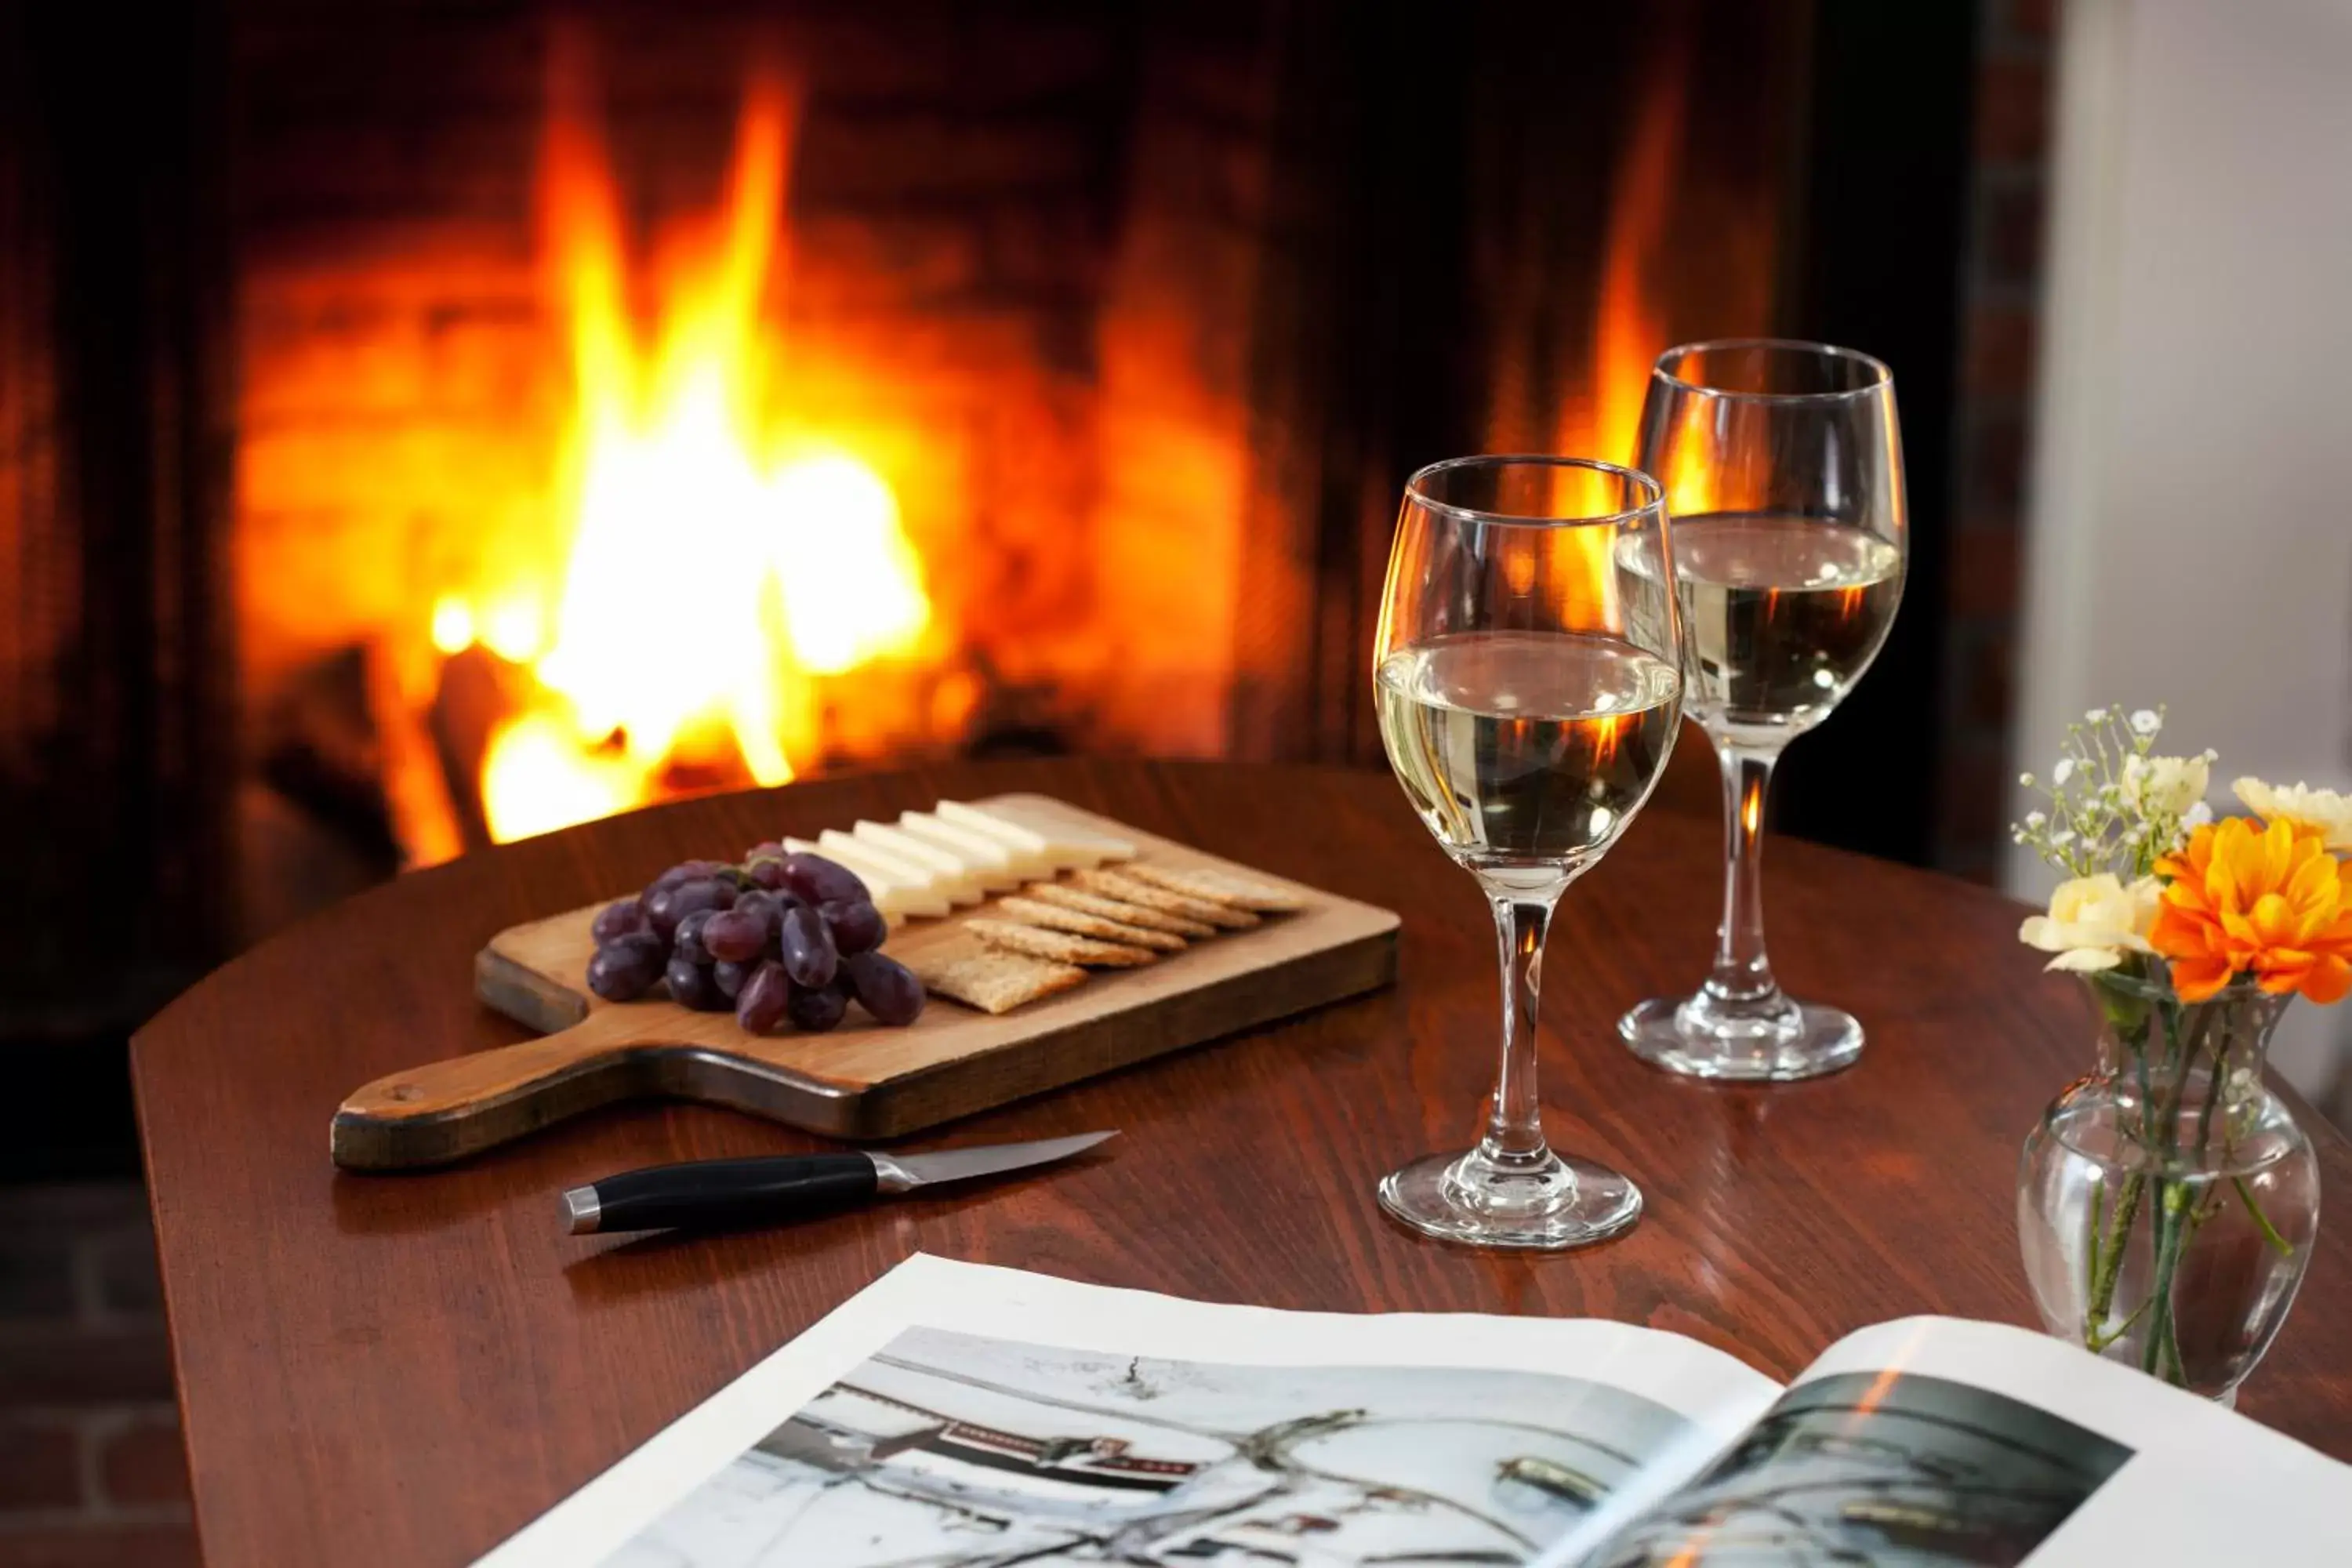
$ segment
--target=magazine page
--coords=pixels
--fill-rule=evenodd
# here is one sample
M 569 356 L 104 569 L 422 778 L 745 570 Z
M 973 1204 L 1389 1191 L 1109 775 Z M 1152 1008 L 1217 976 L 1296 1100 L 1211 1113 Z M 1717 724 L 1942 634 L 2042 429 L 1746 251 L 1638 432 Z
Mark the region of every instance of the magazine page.
M 1612 1531 L 1606 1517 L 1559 1542 L 1541 1568 L 1649 1568 L 1653 1565 L 1737 1564 L 1748 1568 L 1833 1563 L 1884 1568 L 1982 1568 L 2031 1562 L 2037 1568 L 2084 1568 L 2113 1563 L 2342 1564 L 2352 1560 L 2352 1470 L 2282 1435 L 2139 1373 L 2027 1329 L 1947 1319 L 1915 1317 L 1846 1336 L 1811 1364 L 1763 1417 L 1694 1480 Z
M 1521 1563 L 1624 1489 L 1655 1496 L 1685 1479 L 1770 1405 L 1781 1387 L 1730 1356 L 1675 1335 L 1596 1320 L 1300 1313 L 1200 1303 L 916 1255 L 480 1561 L 488 1568 L 976 1568 L 996 1564 L 1281 1563 L 1330 1568 L 1408 1562 Z

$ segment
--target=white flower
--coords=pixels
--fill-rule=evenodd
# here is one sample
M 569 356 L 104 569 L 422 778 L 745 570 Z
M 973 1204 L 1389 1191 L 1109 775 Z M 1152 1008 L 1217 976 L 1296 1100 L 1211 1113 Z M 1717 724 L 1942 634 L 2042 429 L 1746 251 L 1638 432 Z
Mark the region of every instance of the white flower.
M 2155 710 L 2141 709 L 2131 713 L 2128 721 L 2133 732 L 2143 737 L 2154 736 L 2161 729 L 2162 720 Z
M 2048 914 L 2029 917 L 2021 923 L 2018 937 L 2026 944 L 2054 954 L 2046 969 L 2088 972 L 2108 969 L 2121 963 L 2123 952 L 2151 952 L 2146 935 L 2158 912 L 2160 887 L 2155 877 L 2145 877 L 2126 887 L 2112 872 L 2065 881 L 2053 892 Z
M 2213 821 L 2214 813 L 2210 804 L 2203 800 L 2199 800 L 2183 815 L 2182 821 L 2184 826 L 2192 829 Z
M 2150 818 L 2164 819 L 2184 816 L 2192 805 L 2203 798 L 2209 784 L 2209 764 L 2205 757 L 2132 756 L 2125 760 L 2122 775 L 2122 794 L 2126 804 Z
M 2300 783 L 2292 786 L 2274 786 L 2252 777 L 2241 777 L 2232 784 L 2237 799 L 2266 822 L 2279 821 L 2316 829 L 2323 834 L 2326 848 L 2332 852 L 2352 850 L 2352 799 L 2336 791 L 2314 790 Z
M 2019 783 L 2021 786 L 2029 788 L 2033 787 L 2035 784 L 2035 777 L 2031 772 L 2020 773 Z
M 2086 722 L 2096 723 L 2105 719 L 2109 710 L 2104 708 L 2094 708 L 2085 710 L 2084 719 Z
M 2051 836 L 2048 841 L 2051 847 L 2054 849 L 2063 848 L 2074 842 L 2076 836 L 2073 830 L 2068 829 Z
M 2061 758 L 2054 767 L 2051 774 L 2052 783 L 2054 787 L 2063 787 L 2074 773 L 2075 764 L 2073 758 Z
M 2040 811 L 2028 812 L 2023 820 L 2024 826 L 2030 829 L 2038 829 L 2044 826 L 2048 820 L 2046 815 Z

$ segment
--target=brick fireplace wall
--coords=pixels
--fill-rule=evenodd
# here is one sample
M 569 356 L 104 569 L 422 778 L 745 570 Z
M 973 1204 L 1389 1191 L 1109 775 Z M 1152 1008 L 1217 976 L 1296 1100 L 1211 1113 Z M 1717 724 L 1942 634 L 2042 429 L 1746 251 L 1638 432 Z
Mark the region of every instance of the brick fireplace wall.
M 2019 644 L 2025 486 L 2030 467 L 2031 397 L 2034 374 L 2057 0 L 1988 0 L 1981 18 L 1970 238 L 1966 266 L 1962 382 L 1958 405 L 1955 525 L 1948 581 L 1943 742 L 1935 856 L 1937 868 L 1983 883 L 1997 881 L 2010 779 L 2017 768 L 2013 685 Z

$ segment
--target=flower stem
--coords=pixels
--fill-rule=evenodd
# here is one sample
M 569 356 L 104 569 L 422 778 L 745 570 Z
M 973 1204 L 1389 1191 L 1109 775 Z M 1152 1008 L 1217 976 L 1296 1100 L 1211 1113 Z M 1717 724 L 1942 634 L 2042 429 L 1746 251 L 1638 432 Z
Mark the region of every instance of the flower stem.
M 2097 1325 L 2102 1324 L 2110 1313 L 2124 1257 L 2143 1194 L 2144 1176 L 2137 1172 L 2127 1176 L 2116 1205 L 2105 1254 L 2092 1279 L 2085 1328 L 2085 1343 L 2097 1335 Z
M 2212 1074 L 2199 1117 L 2197 1152 L 2200 1164 L 2207 1152 L 2215 1107 L 2225 1091 L 2227 1066 L 2224 1057 L 2225 1044 L 2217 1041 L 2211 1047 Z
M 2127 1335 L 2133 1326 L 2147 1311 L 2150 1303 L 2148 1300 L 2145 1300 L 2112 1330 L 2103 1332 L 2086 1331 L 2084 1347 L 2095 1352 L 2102 1352 Z
M 2103 1175 L 2092 1186 L 2087 1243 L 2086 1281 L 2095 1282 L 2101 1275 L 2103 1247 L 2103 1227 L 2106 1185 Z M 2085 1321 L 2085 1342 L 2095 1335 L 2095 1330 L 2091 1322 Z
M 2243 1176 L 2232 1176 L 2232 1184 L 2264 1239 L 2283 1257 L 2293 1257 L 2294 1248 L 2267 1218 Z
M 2188 1184 L 2159 1180 L 2155 1218 L 2158 1228 L 2154 1277 L 2149 1300 L 2153 1304 L 2141 1364 L 2144 1371 L 2162 1377 L 2168 1358 L 2172 1371 L 2168 1382 L 2185 1383 L 2178 1345 L 2171 1292 L 2182 1238 L 2182 1215 L 2188 1195 Z

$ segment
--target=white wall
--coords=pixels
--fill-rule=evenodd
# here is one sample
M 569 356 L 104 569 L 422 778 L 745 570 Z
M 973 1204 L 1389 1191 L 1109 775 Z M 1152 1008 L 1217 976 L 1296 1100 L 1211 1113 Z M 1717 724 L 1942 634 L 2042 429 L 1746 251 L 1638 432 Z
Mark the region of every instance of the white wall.
M 2218 748 L 2217 806 L 2238 773 L 2340 786 L 2352 776 L 2352 0 L 2066 0 L 2061 45 L 2050 231 L 2017 734 L 2023 764 L 2045 770 L 2068 720 L 2107 701 L 2169 706 L 2168 749 Z M 2278 1049 L 2282 1067 L 2306 1088 L 2319 1080 L 2337 1018 L 2299 1006 Z M 2050 879 L 2028 851 L 2016 850 L 2007 870 L 2012 891 L 2039 898 Z

